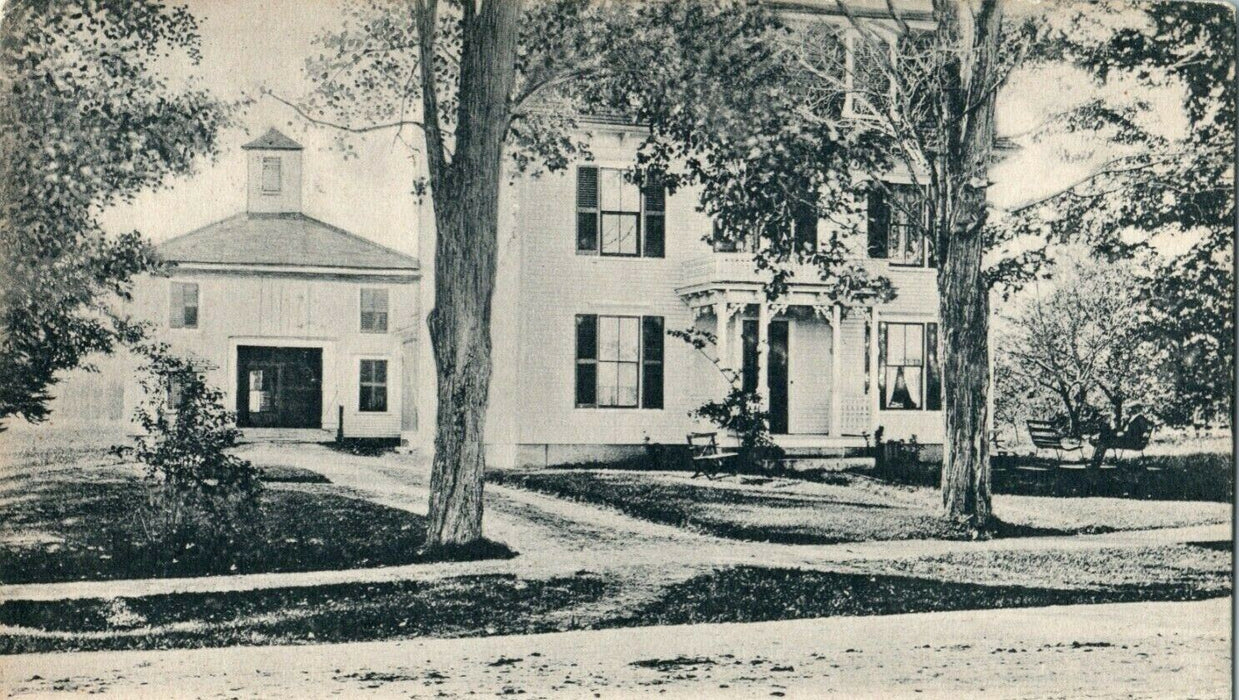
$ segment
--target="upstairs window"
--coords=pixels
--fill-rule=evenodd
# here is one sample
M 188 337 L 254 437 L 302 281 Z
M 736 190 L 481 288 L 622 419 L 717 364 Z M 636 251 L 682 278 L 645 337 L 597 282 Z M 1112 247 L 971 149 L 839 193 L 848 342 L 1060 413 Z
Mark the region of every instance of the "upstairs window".
M 199 311 L 199 292 L 198 283 L 172 282 L 170 286 L 170 327 L 175 328 L 193 329 L 198 327 Z
M 886 323 L 879 323 L 878 351 L 878 384 L 881 410 L 941 410 L 941 371 L 938 356 L 938 323 Z
M 864 34 L 856 33 L 849 34 L 849 89 L 845 105 L 851 116 L 874 116 L 887 110 L 893 89 L 890 74 L 894 60 L 890 43 L 882 36 L 871 31 Z
M 662 409 L 663 405 L 663 350 L 664 321 L 662 317 L 577 315 L 576 320 L 576 407 Z
M 817 216 L 811 207 L 806 206 L 797 208 L 793 222 L 793 244 L 796 251 L 808 254 L 815 253 L 818 247 L 817 234 Z
M 665 188 L 640 188 L 628 181 L 623 170 L 581 165 L 577 175 L 577 252 L 581 254 L 597 254 L 605 256 L 644 257 L 665 257 Z
M 889 183 L 871 188 L 868 194 L 868 249 L 870 258 L 887 259 L 894 265 L 922 267 L 936 267 L 932 239 L 929 235 L 928 205 L 917 186 Z
M 262 171 L 261 184 L 262 192 L 267 193 L 279 193 L 282 188 L 282 165 L 280 157 L 262 157 Z
M 388 290 L 379 288 L 362 288 L 360 294 L 360 330 L 364 333 L 388 333 Z
M 359 386 L 359 412 L 387 412 L 387 372 L 388 364 L 387 360 L 377 359 L 362 359 L 360 363 Z

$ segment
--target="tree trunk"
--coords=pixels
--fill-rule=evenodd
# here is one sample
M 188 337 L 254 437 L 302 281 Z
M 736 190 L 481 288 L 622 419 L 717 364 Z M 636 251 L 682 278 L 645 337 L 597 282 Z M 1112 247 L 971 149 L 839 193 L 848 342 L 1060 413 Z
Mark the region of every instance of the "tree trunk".
M 989 363 L 988 336 L 989 286 L 983 274 L 984 231 L 989 160 L 993 145 L 995 96 L 997 91 L 996 57 L 1001 19 L 999 0 L 934 0 L 934 16 L 943 46 L 957 47 L 939 67 L 941 96 L 938 105 L 939 144 L 931 163 L 936 180 L 934 234 L 941 254 L 938 275 L 943 343 L 944 396 L 944 460 L 941 481 L 943 503 L 947 517 L 981 531 L 987 527 L 992 515 L 988 421 Z
M 948 236 L 938 276 L 940 287 L 940 318 L 943 330 L 944 408 L 945 437 L 943 469 L 941 483 L 943 502 L 948 517 L 983 530 L 992 515 L 988 423 L 988 287 L 982 275 L 984 192 L 977 192 L 970 198 L 974 213 L 960 216 L 967 222 Z
M 438 404 L 426 544 L 427 549 L 466 546 L 482 539 L 482 490 L 484 466 L 484 427 L 492 365 L 490 327 L 497 258 L 498 207 L 504 142 L 510 116 L 509 98 L 514 84 L 519 0 L 484 0 L 475 13 L 466 8 L 462 37 L 459 109 L 455 133 L 455 154 L 447 165 L 441 154 L 428 153 L 436 224 L 435 303 L 427 321 L 436 365 Z M 436 148 L 431 141 L 433 129 L 427 130 L 428 152 Z

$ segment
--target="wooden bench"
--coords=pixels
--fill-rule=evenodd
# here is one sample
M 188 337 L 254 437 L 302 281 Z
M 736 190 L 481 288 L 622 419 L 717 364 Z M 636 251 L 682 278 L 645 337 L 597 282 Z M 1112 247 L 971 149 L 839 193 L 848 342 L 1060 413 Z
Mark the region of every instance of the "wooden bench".
M 702 476 L 711 479 L 726 467 L 734 467 L 735 453 L 724 452 L 719 448 L 717 440 L 717 432 L 695 432 L 687 434 L 687 442 L 695 471 L 691 478 Z
M 1030 438 L 1035 448 L 1039 451 L 1043 449 L 1054 451 L 1060 462 L 1063 461 L 1063 453 L 1082 450 L 1084 441 L 1064 435 L 1048 421 L 1038 421 L 1030 420 L 1026 422 Z

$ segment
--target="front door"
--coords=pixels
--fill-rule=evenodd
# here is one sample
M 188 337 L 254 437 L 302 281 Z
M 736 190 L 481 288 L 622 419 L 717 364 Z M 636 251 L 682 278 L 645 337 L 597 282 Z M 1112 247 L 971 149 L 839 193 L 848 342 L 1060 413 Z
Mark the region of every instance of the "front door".
M 788 321 L 770 321 L 768 329 L 769 354 L 766 391 L 769 400 L 770 430 L 773 434 L 788 434 L 789 376 L 788 350 L 789 338 Z M 743 387 L 750 392 L 756 389 L 758 378 L 758 340 L 757 336 L 758 324 L 757 320 L 744 320 L 742 328 L 743 352 L 743 365 L 742 369 Z
M 238 350 L 237 401 L 237 422 L 239 427 L 321 428 L 322 384 L 322 350 L 315 348 L 299 348 L 240 346 Z

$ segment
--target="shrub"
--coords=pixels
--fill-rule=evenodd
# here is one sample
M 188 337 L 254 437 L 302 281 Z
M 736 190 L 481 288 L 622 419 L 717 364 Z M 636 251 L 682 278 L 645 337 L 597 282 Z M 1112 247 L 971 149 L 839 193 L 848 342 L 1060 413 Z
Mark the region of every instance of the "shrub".
M 236 445 L 240 435 L 223 403 L 223 392 L 207 384 L 201 368 L 190 360 L 170 354 L 165 345 L 138 348 L 145 359 L 141 384 L 146 398 L 135 410 L 135 419 L 142 430 L 132 445 L 112 448 L 120 456 L 134 459 L 146 467 L 149 490 L 145 504 L 133 514 L 139 541 L 115 542 L 115 556 L 136 559 L 153 571 L 176 565 L 178 569 L 217 569 L 227 563 L 243 538 L 253 536 L 258 520 L 258 495 L 262 488 L 257 469 L 247 461 L 226 452 Z
M 713 334 L 699 329 L 692 328 L 683 331 L 673 330 L 667 333 L 686 342 L 708 359 L 728 382 L 730 389 L 722 400 L 708 402 L 690 412 L 691 416 L 706 420 L 722 430 L 735 435 L 739 442 L 738 458 L 741 469 L 752 471 L 761 468 L 761 460 L 782 458 L 784 451 L 774 443 L 769 430 L 770 412 L 763 410 L 760 396 L 754 391 L 744 390 L 741 372 L 724 366 L 706 351 L 707 346 L 716 346 L 717 340 Z

